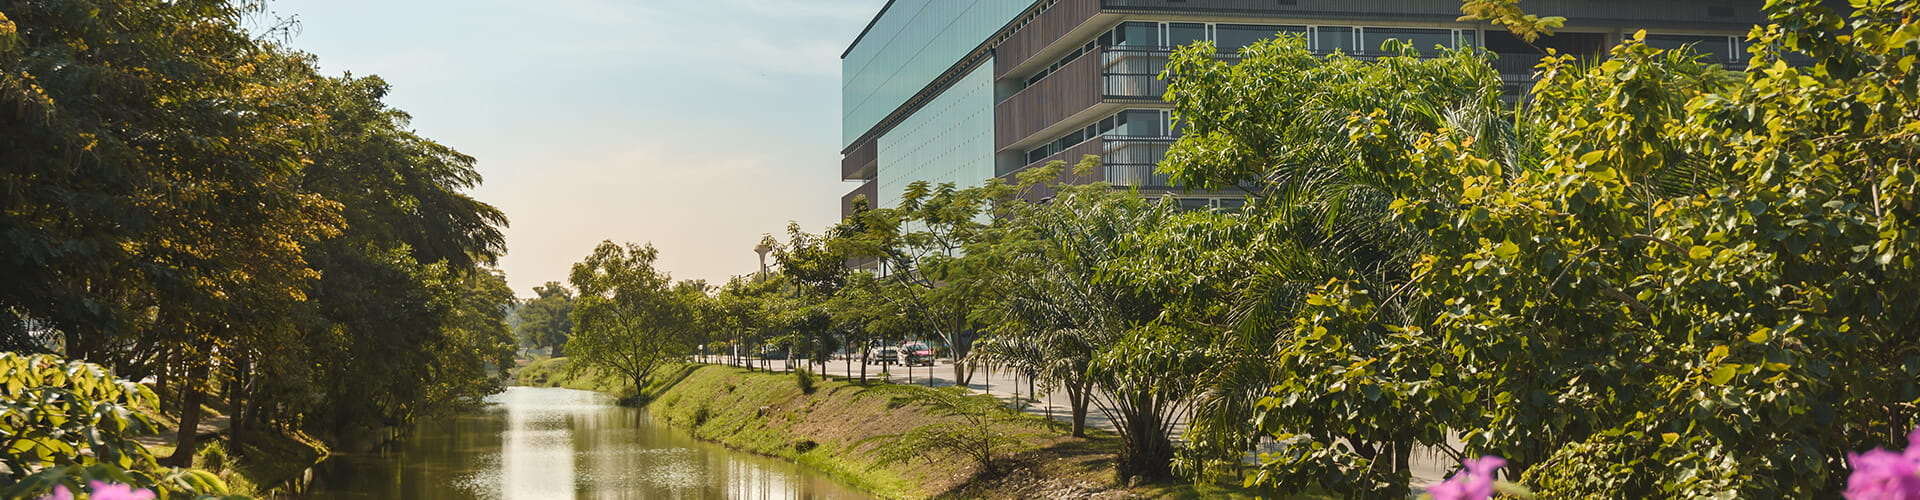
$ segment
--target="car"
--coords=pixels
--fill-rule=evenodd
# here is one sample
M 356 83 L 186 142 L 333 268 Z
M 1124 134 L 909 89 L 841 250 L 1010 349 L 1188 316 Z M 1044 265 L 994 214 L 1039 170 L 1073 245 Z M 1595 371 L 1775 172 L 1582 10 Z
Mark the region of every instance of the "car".
M 902 345 L 901 349 L 904 354 L 906 366 L 933 366 L 935 361 L 934 351 L 925 343 L 910 342 Z
M 892 347 L 876 347 L 869 350 L 867 356 L 868 362 L 873 364 L 888 365 L 899 363 L 901 362 L 901 353 L 899 349 Z

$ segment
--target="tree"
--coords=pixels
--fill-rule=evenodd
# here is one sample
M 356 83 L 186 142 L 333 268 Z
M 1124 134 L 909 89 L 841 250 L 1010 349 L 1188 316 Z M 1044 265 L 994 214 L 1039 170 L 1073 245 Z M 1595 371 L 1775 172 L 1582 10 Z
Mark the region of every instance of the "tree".
M 558 282 L 549 282 L 534 288 L 537 297 L 526 302 L 516 309 L 521 321 L 517 331 L 520 344 L 533 347 L 549 347 L 553 357 L 563 356 L 563 348 L 572 330 L 571 313 L 574 301 L 573 292 Z
M 1207 301 L 1207 291 L 1219 287 L 1218 275 L 1195 263 L 1149 260 L 1153 248 L 1166 245 L 1200 248 L 1182 236 L 1194 226 L 1209 226 L 1225 215 L 1208 212 L 1179 213 L 1173 200 L 1151 200 L 1098 183 L 1085 186 L 1057 186 L 1058 194 L 1046 203 L 1008 201 L 986 240 L 994 244 L 969 246 L 967 255 L 981 272 L 973 276 L 984 297 L 993 297 L 977 313 L 993 328 L 976 353 L 981 359 L 1007 363 L 1045 379 L 1050 387 L 1065 389 L 1073 406 L 1075 434 L 1082 435 L 1087 407 L 1097 407 L 1108 415 L 1123 441 L 1116 471 L 1123 477 L 1169 478 L 1174 451 L 1172 429 L 1187 418 L 1200 375 L 1212 362 L 1206 344 L 1212 337 L 1198 318 L 1175 314 L 1174 305 Z M 1057 178 L 1061 163 L 1022 177 L 1028 183 Z
M 1742 82 L 1683 53 L 1658 51 L 1630 38 L 1601 63 L 1579 67 L 1563 56 L 1544 61 L 1530 99 L 1512 118 L 1512 140 L 1453 118 L 1459 107 L 1401 107 L 1427 96 L 1479 89 L 1377 79 L 1391 94 L 1331 116 L 1331 134 L 1233 134 L 1233 123 L 1208 131 L 1195 120 L 1184 143 L 1186 173 L 1231 182 L 1287 169 L 1289 155 L 1337 152 L 1331 164 L 1381 193 L 1387 209 L 1375 225 L 1418 236 L 1417 257 L 1405 266 L 1405 280 L 1336 275 L 1297 301 L 1283 300 L 1246 311 L 1266 315 L 1276 341 L 1265 362 L 1277 378 L 1252 415 L 1269 435 L 1289 445 L 1249 481 L 1298 489 L 1313 485 L 1354 494 L 1402 489 L 1368 447 L 1459 431 L 1469 454 L 1504 455 L 1539 494 L 1563 496 L 1826 497 L 1838 494 L 1846 452 L 1895 441 L 1912 426 L 1920 352 L 1920 282 L 1910 250 L 1916 246 L 1912 126 L 1916 101 L 1909 63 L 1917 44 L 1912 2 L 1859 2 L 1847 18 L 1812 0 L 1769 2 L 1773 25 L 1752 31 L 1753 56 Z M 1240 67 L 1180 67 L 1174 95 L 1240 110 L 1297 109 L 1322 97 L 1263 100 L 1261 77 L 1281 82 L 1297 73 L 1241 63 Z M 1390 58 L 1348 70 L 1388 76 L 1417 62 Z M 1298 58 L 1284 69 L 1314 71 L 1321 63 Z M 1486 71 L 1465 61 L 1451 61 L 1459 75 Z M 1784 62 L 1795 53 L 1815 62 L 1803 68 Z M 1262 259 L 1279 262 L 1301 255 L 1290 251 Z M 1230 71 L 1249 71 L 1247 79 L 1222 78 Z
M 669 275 L 653 268 L 659 252 L 650 245 L 618 245 L 608 241 L 602 243 L 583 261 L 573 266 L 570 283 L 580 292 L 573 312 L 574 334 L 569 343 L 572 352 L 570 370 L 593 368 L 610 371 L 628 379 L 637 391 L 644 391 L 651 374 L 693 352 L 694 301 L 705 296 L 702 287 L 691 283 L 675 284 Z
M 1524 162 L 1532 147 L 1517 133 L 1501 97 L 1501 81 L 1479 52 L 1447 52 L 1436 58 L 1415 57 L 1410 46 L 1389 47 L 1403 54 L 1367 62 L 1340 55 L 1316 56 L 1300 38 L 1283 37 L 1244 48 L 1236 65 L 1216 60 L 1210 50 L 1182 50 L 1169 65 L 1170 97 L 1189 132 L 1171 149 L 1163 167 L 1176 181 L 1212 189 L 1249 188 L 1260 196 L 1237 221 L 1201 237 L 1197 247 L 1169 245 L 1156 252 L 1164 262 L 1219 262 L 1240 268 L 1223 270 L 1239 285 L 1221 301 L 1232 309 L 1223 315 L 1196 311 L 1188 316 L 1223 318 L 1212 326 L 1225 334 L 1215 346 L 1221 363 L 1207 374 L 1181 466 L 1200 479 L 1234 471 L 1263 430 L 1247 417 L 1268 394 L 1285 393 L 1283 404 L 1264 412 L 1268 422 L 1327 447 L 1293 446 L 1282 454 L 1302 471 L 1285 477 L 1337 491 L 1406 493 L 1412 444 L 1442 445 L 1446 433 L 1427 408 L 1407 404 L 1428 397 L 1390 373 L 1345 370 L 1345 363 L 1392 355 L 1385 321 L 1356 323 L 1341 343 L 1320 342 L 1300 348 L 1334 346 L 1326 366 L 1298 365 L 1299 353 L 1280 348 L 1304 340 L 1289 334 L 1309 295 L 1333 279 L 1383 298 L 1376 320 L 1392 321 L 1421 312 L 1426 305 L 1394 291 L 1406 282 L 1426 243 L 1420 232 L 1387 222 L 1393 197 L 1388 178 L 1406 162 L 1390 153 L 1415 148 L 1424 136 L 1442 131 L 1468 138 L 1478 153 L 1507 162 Z M 1363 123 L 1386 131 L 1378 142 L 1357 142 L 1349 131 Z M 1349 387 L 1364 380 L 1364 393 L 1328 389 Z M 1313 377 L 1311 386 L 1293 385 Z
M 204 405 L 227 405 L 237 431 L 318 432 L 333 442 L 359 437 L 375 439 L 421 415 L 472 402 L 498 387 L 485 374 L 498 360 L 497 329 L 497 277 L 483 267 L 503 251 L 504 214 L 462 192 L 480 183 L 471 158 L 410 132 L 405 114 L 380 103 L 388 88 L 379 78 L 321 77 L 311 58 L 250 35 L 240 24 L 260 12 L 258 3 L 87 0 L 72 2 L 16 2 L 0 7 L 0 126 L 9 132 L 0 138 L 0 189 L 11 193 L 0 208 L 0 347 L 61 353 L 109 365 L 131 378 L 156 377 L 165 406 L 191 429 Z M 183 463 L 195 454 L 194 432 L 182 432 L 172 463 Z
M 922 331 L 931 334 L 947 345 L 954 359 L 955 380 L 964 383 L 969 380 L 966 359 L 976 335 L 976 326 L 967 319 L 977 297 L 969 281 L 972 269 L 964 258 L 964 248 L 981 236 L 987 225 L 983 220 L 995 200 L 1004 197 L 1005 187 L 997 183 L 960 190 L 950 183 L 934 185 L 921 181 L 908 184 L 897 207 L 857 211 L 848 223 L 848 231 L 838 239 L 839 254 L 851 258 L 875 258 L 881 261 L 880 281 L 889 283 L 889 292 L 873 295 L 891 302 Z

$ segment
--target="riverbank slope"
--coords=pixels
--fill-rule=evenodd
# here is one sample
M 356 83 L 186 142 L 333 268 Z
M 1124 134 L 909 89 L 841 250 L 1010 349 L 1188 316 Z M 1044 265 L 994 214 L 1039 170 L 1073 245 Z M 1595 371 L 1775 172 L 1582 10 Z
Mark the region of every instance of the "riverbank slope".
M 878 464 L 872 457 L 874 448 L 889 436 L 905 433 L 921 425 L 954 419 L 899 401 L 897 391 L 925 389 L 898 385 L 884 390 L 854 382 L 815 380 L 812 394 L 802 391 L 794 374 L 751 371 L 719 365 L 690 365 L 659 376 L 646 392 L 647 409 L 655 420 L 691 432 L 695 437 L 757 454 L 779 457 L 802 463 L 883 498 L 1134 498 L 1140 496 L 1110 483 L 1114 439 L 1071 439 L 1043 417 L 1024 418 L 1008 430 L 1024 434 L 1022 450 L 1014 454 L 1008 473 L 986 478 L 963 457 L 938 455 L 897 464 Z M 600 391 L 625 398 L 634 396 L 632 389 L 590 373 L 567 376 L 564 358 L 534 362 L 516 374 L 521 385 L 564 387 Z

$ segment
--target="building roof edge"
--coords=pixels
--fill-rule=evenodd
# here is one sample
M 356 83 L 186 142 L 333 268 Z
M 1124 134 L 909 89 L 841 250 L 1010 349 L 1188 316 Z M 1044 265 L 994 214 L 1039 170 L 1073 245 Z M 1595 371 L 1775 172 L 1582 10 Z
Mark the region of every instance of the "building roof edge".
M 887 12 L 894 4 L 898 0 L 888 0 L 863 29 L 842 53 L 840 58 L 845 59 L 851 52 L 864 38 L 877 23 Z

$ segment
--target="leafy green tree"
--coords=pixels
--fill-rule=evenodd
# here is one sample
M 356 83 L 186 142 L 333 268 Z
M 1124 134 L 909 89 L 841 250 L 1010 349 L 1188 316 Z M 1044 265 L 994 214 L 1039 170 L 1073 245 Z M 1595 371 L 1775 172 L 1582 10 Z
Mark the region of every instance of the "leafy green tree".
M 518 336 L 522 345 L 537 347 L 549 347 L 554 357 L 563 356 L 563 348 L 572 329 L 571 315 L 574 299 L 572 291 L 559 282 L 548 282 L 544 285 L 535 287 L 536 297 L 519 306 L 516 311 L 519 317 Z
M 160 394 L 188 429 L 197 424 L 202 404 L 227 405 L 236 429 L 317 430 L 331 439 L 386 433 L 444 401 L 474 401 L 492 386 L 476 376 L 496 357 L 493 343 L 476 340 L 498 332 L 469 320 L 499 317 L 461 299 L 493 296 L 481 267 L 503 251 L 501 212 L 462 193 L 479 182 L 470 158 L 411 133 L 404 114 L 380 104 L 387 85 L 375 78 L 321 78 L 311 58 L 254 37 L 240 26 L 260 5 L 221 1 L 84 0 L 15 2 L 0 7 L 0 149 L 0 188 L 12 193 L 0 208 L 0 336 L 7 349 L 63 352 L 72 357 L 106 363 L 135 378 L 156 377 Z M 182 432 L 173 464 L 193 457 L 196 433 Z
M 981 271 L 972 277 L 984 297 L 992 297 L 976 314 L 993 327 L 976 354 L 982 359 L 1005 363 L 1043 378 L 1051 388 L 1065 389 L 1072 405 L 1075 435 L 1083 435 L 1084 419 L 1089 406 L 1105 411 L 1123 440 L 1117 470 L 1122 477 L 1168 478 L 1174 453 L 1171 431 L 1188 417 L 1201 375 L 1212 363 L 1207 343 L 1212 336 L 1199 318 L 1174 314 L 1174 305 L 1207 301 L 1201 296 L 1220 286 L 1219 275 L 1191 262 L 1150 261 L 1152 249 L 1163 245 L 1198 246 L 1184 237 L 1194 225 L 1210 225 L 1224 215 L 1207 212 L 1180 213 L 1172 200 L 1154 201 L 1102 184 L 1057 187 L 1058 193 L 1050 202 L 1007 201 L 985 245 L 969 246 L 967 258 Z M 1028 183 L 1055 179 L 1063 165 L 1054 164 L 1023 178 Z
M 1231 155 L 1281 155 L 1314 148 L 1348 151 L 1388 202 L 1380 225 L 1420 236 L 1419 253 L 1400 285 L 1384 289 L 1361 277 L 1338 277 L 1299 301 L 1277 302 L 1271 317 L 1288 318 L 1268 363 L 1279 377 L 1256 413 L 1264 431 L 1290 445 L 1251 481 L 1297 488 L 1315 484 L 1350 492 L 1392 490 L 1394 479 L 1340 432 L 1366 431 L 1360 438 L 1395 443 L 1394 429 L 1409 429 L 1420 443 L 1448 430 L 1460 432 L 1469 453 L 1506 456 L 1535 491 L 1550 496 L 1708 497 L 1823 497 L 1838 493 L 1846 452 L 1894 441 L 1914 423 L 1916 328 L 1913 186 L 1909 111 L 1915 100 L 1907 59 L 1916 47 L 1911 2 L 1857 2 L 1850 17 L 1836 14 L 1815 0 L 1769 2 L 1773 25 L 1753 31 L 1753 58 L 1741 82 L 1678 53 L 1664 53 L 1632 40 L 1613 50 L 1608 61 L 1583 68 L 1561 57 L 1544 62 L 1528 106 L 1513 118 L 1517 147 L 1491 147 L 1482 127 L 1421 127 L 1423 113 L 1400 114 L 1391 98 L 1344 114 L 1335 137 L 1296 139 L 1219 153 L 1219 168 L 1189 160 L 1189 172 L 1232 179 L 1268 171 Z M 1221 95 L 1257 96 L 1258 86 L 1228 87 Z M 1816 62 L 1798 69 L 1782 61 L 1797 52 Z M 1180 70 L 1179 86 L 1206 74 Z M 1447 90 L 1400 87 L 1405 96 Z M 1221 138 L 1200 130 L 1192 145 Z M 1371 64 L 1390 67 L 1414 62 L 1390 59 Z
M 1194 244 L 1162 246 L 1151 262 L 1213 262 L 1239 286 L 1219 302 L 1232 309 L 1223 314 L 1206 311 L 1219 305 L 1199 303 L 1185 317 L 1226 319 L 1212 325 L 1224 334 L 1215 345 L 1220 365 L 1207 373 L 1181 465 L 1190 474 L 1204 478 L 1238 470 L 1241 459 L 1263 431 L 1247 416 L 1270 391 L 1288 394 L 1264 421 L 1327 446 L 1290 446 L 1283 456 L 1302 471 L 1285 478 L 1337 491 L 1406 492 L 1413 444 L 1443 444 L 1446 430 L 1426 408 L 1408 403 L 1432 398 L 1392 373 L 1368 375 L 1360 394 L 1344 389 L 1369 372 L 1296 365 L 1298 354 L 1280 348 L 1298 340 L 1289 334 L 1309 295 L 1333 279 L 1386 298 L 1375 319 L 1390 321 L 1422 313 L 1428 305 L 1395 291 L 1405 283 L 1426 242 L 1420 233 L 1386 221 L 1394 198 L 1388 178 L 1406 163 L 1389 153 L 1416 148 L 1426 135 L 1444 131 L 1464 137 L 1480 154 L 1506 162 L 1524 162 L 1535 148 L 1516 128 L 1501 98 L 1501 81 L 1479 52 L 1450 52 L 1435 58 L 1412 57 L 1412 47 L 1391 47 L 1404 55 L 1371 61 L 1313 54 L 1300 38 L 1284 37 L 1242 49 L 1237 65 L 1216 60 L 1208 50 L 1178 52 L 1169 65 L 1170 98 L 1188 133 L 1170 151 L 1163 168 L 1179 182 L 1211 189 L 1248 189 L 1260 197 L 1240 218 L 1221 227 L 1188 236 Z M 1385 321 L 1356 324 L 1343 344 L 1316 343 L 1302 348 L 1328 347 L 1357 361 L 1388 355 Z M 1354 140 L 1349 127 L 1365 119 L 1392 134 L 1372 143 Z M 1311 388 L 1288 380 L 1315 379 Z
M 945 343 L 954 358 L 955 379 L 964 382 L 970 379 L 965 360 L 978 331 L 968 317 L 978 297 L 969 280 L 973 271 L 965 258 L 964 248 L 979 239 L 987 228 L 992 204 L 1004 196 L 1004 187 L 995 183 L 961 190 L 950 183 L 935 185 L 919 181 L 906 186 L 898 206 L 856 212 L 848 223 L 850 230 L 836 239 L 840 254 L 852 258 L 872 258 L 881 260 L 880 279 L 873 283 L 887 282 L 887 292 L 871 295 L 893 303 L 921 331 Z
M 601 244 L 583 261 L 573 266 L 570 283 L 580 292 L 573 311 L 574 334 L 569 343 L 572 352 L 570 370 L 591 368 L 611 371 L 633 382 L 636 391 L 644 390 L 651 375 L 663 367 L 679 361 L 693 350 L 697 300 L 705 297 L 704 286 L 692 283 L 675 284 L 669 275 L 654 268 L 658 253 L 651 245 L 618 245 L 608 241 Z

